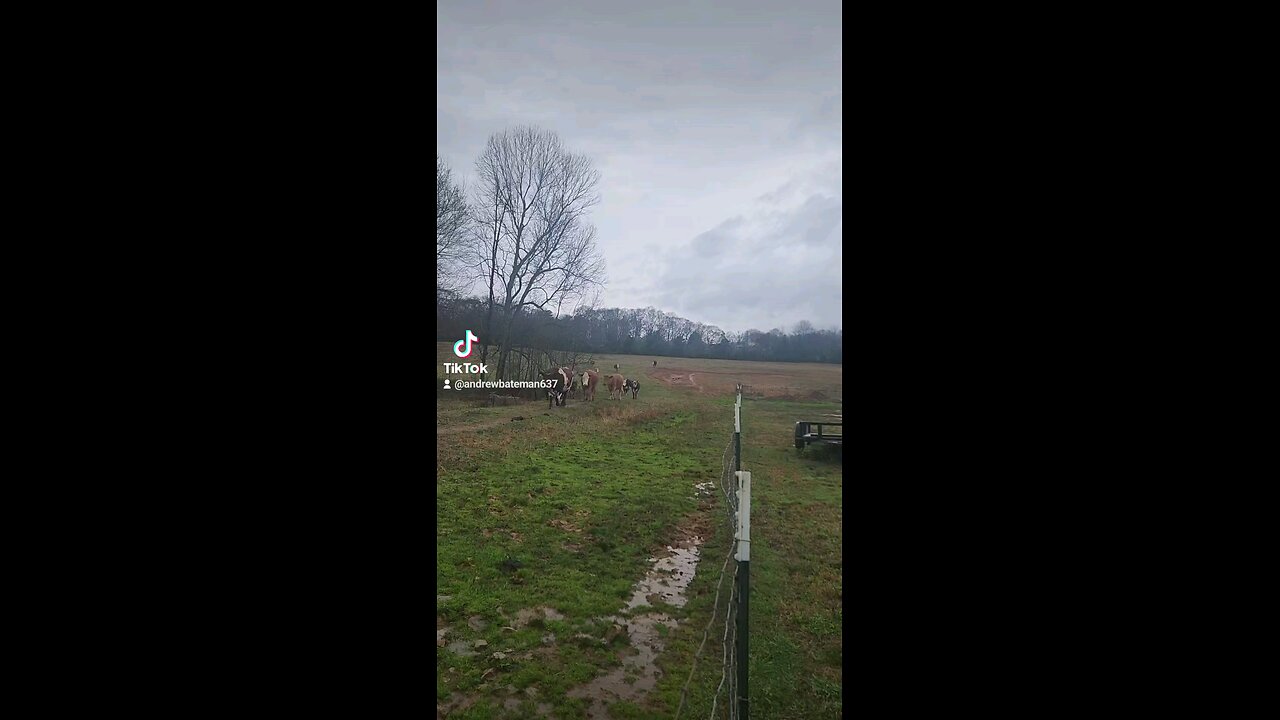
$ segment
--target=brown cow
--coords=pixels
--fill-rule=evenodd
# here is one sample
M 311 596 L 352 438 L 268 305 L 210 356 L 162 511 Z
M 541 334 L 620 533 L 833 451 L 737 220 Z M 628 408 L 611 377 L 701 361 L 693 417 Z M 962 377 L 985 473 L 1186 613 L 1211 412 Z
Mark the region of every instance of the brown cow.
M 584 372 L 582 381 L 582 385 L 584 390 L 584 396 L 587 401 L 594 401 L 595 393 L 599 384 L 599 374 L 598 370 L 592 369 Z
M 610 399 L 616 399 L 621 400 L 625 379 L 621 374 L 612 374 L 607 377 Z

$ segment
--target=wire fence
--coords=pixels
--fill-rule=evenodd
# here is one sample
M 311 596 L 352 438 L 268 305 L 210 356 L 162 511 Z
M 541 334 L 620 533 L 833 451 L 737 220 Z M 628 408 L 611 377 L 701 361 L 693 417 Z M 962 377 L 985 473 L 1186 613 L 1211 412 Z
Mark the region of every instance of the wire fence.
M 748 555 L 743 547 L 750 541 L 743 527 L 749 528 L 749 473 L 737 473 L 741 468 L 741 406 L 743 386 L 739 385 L 734 410 L 734 429 L 722 454 L 719 486 L 724 499 L 724 520 L 728 526 L 732 540 L 721 568 L 711 612 L 688 676 L 681 692 L 680 702 L 675 717 L 693 717 L 693 709 L 688 707 L 687 698 L 689 688 L 712 631 L 718 621 L 724 626 L 721 630 L 721 676 L 711 703 L 709 719 L 747 720 L 746 671 L 745 667 L 746 645 L 745 641 Z M 746 498 L 744 513 L 740 496 Z M 724 586 L 726 576 L 729 580 L 727 591 Z

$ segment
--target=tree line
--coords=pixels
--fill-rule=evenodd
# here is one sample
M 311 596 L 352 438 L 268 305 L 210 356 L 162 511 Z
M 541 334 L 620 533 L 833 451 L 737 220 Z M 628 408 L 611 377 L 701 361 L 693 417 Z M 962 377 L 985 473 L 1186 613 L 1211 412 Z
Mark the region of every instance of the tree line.
M 634 309 L 579 307 L 574 313 L 557 317 L 546 309 L 528 309 L 518 314 L 511 323 L 513 346 L 521 348 L 554 349 L 569 358 L 580 358 L 593 353 L 658 355 L 662 356 L 767 361 L 842 363 L 842 330 L 817 330 L 809 322 L 801 321 L 789 332 L 776 328 L 766 332 L 752 329 L 738 334 L 651 308 Z M 481 297 L 450 297 L 437 303 L 437 341 L 457 341 L 469 329 L 486 342 L 487 303 Z M 561 356 L 542 350 L 544 363 L 562 362 Z

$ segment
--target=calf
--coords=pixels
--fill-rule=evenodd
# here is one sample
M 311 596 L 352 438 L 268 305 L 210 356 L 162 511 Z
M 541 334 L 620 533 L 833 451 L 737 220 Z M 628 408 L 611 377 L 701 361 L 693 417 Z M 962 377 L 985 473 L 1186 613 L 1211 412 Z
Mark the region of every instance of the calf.
M 624 384 L 624 393 L 628 390 L 630 390 L 633 399 L 637 398 L 640 387 L 640 384 L 634 380 L 626 380 Z
M 565 404 L 566 392 L 558 386 L 547 390 L 549 410 L 552 406 L 554 400 L 555 406 L 564 406 Z
M 582 377 L 582 384 L 584 391 L 584 396 L 587 401 L 594 401 L 595 393 L 599 383 L 599 373 L 595 370 L 586 370 Z
M 625 381 L 624 377 L 619 374 L 608 375 L 609 398 L 621 400 Z

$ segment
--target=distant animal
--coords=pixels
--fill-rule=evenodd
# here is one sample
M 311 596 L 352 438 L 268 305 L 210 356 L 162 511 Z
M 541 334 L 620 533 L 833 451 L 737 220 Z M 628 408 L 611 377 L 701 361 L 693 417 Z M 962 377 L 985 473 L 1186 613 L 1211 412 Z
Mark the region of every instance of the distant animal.
M 653 367 L 656 367 L 657 365 L 657 363 L 655 359 L 653 362 Z
M 611 400 L 616 399 L 621 400 L 625 382 L 625 378 L 620 374 L 613 374 L 608 376 L 607 380 L 609 389 L 609 396 Z
M 615 370 L 619 370 L 619 365 L 615 363 L 614 368 Z
M 582 382 L 584 392 L 584 396 L 587 401 L 594 401 L 595 393 L 599 385 L 599 372 L 595 369 L 584 371 Z
M 628 390 L 630 391 L 633 399 L 637 398 L 640 387 L 640 385 L 637 381 L 629 379 L 624 382 L 624 393 Z

